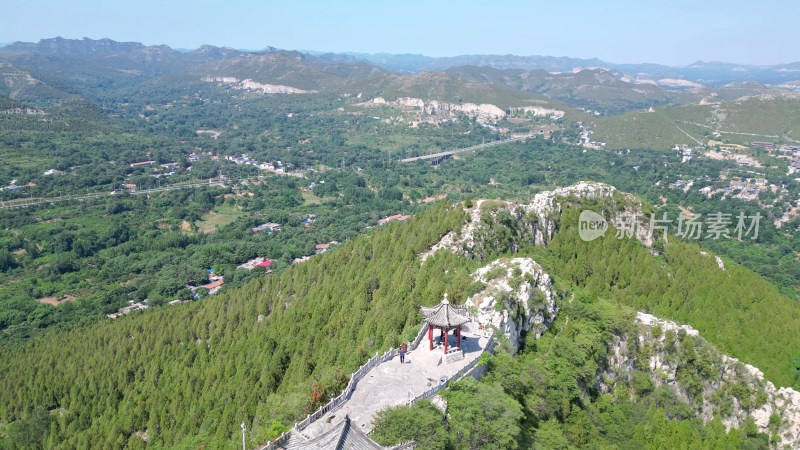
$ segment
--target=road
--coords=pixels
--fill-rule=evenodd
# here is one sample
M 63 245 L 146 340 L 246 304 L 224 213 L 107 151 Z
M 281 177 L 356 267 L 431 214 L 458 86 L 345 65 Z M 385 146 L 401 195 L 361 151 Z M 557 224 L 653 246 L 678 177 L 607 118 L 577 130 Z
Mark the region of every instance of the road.
M 92 193 L 44 198 L 38 197 L 17 199 L 5 201 L 0 201 L 0 209 L 10 209 L 27 207 L 47 203 L 53 204 L 64 201 L 83 201 L 93 198 L 97 198 L 114 195 L 114 192 L 96 192 Z M 203 187 L 220 187 L 224 186 L 224 182 L 217 179 L 210 179 L 206 181 L 172 185 L 148 189 L 130 191 L 130 195 L 138 195 L 185 189 L 191 189 Z
M 432 154 L 408 158 L 402 159 L 399 162 L 413 162 L 419 160 L 433 160 L 446 158 L 458 153 L 482 149 L 515 141 L 523 140 L 534 137 L 536 134 L 528 134 L 521 136 L 517 136 L 505 139 L 488 142 L 464 148 Z

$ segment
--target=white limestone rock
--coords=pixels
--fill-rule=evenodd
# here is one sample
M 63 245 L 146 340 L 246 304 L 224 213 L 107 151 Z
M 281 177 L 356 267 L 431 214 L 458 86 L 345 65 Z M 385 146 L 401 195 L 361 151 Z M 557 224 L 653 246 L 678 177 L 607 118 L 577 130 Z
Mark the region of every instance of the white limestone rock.
M 568 197 L 573 196 L 579 199 L 594 199 L 609 198 L 613 196 L 617 188 L 607 184 L 588 181 L 582 181 L 573 185 L 551 191 L 546 191 L 536 194 L 530 203 L 521 206 L 526 213 L 534 213 L 538 219 L 534 226 L 534 241 L 536 245 L 547 245 L 553 238 L 560 218 L 562 205 L 556 200 L 560 197 Z
M 252 91 L 259 91 L 264 94 L 295 94 L 314 93 L 318 91 L 300 89 L 289 86 L 268 84 L 255 82 L 251 79 L 245 79 L 241 81 L 234 77 L 214 76 L 207 76 L 202 78 L 202 81 L 228 85 L 236 89 Z
M 723 260 L 718 256 L 714 255 L 715 260 L 719 268 L 724 271 L 726 270 L 724 264 Z M 704 256 L 709 257 L 711 256 L 708 252 L 702 251 L 699 253 Z
M 784 387 L 777 390 L 772 382 L 765 380 L 763 373 L 758 368 L 722 354 L 700 337 L 699 332 L 688 325 L 681 325 L 639 311 L 636 318 L 640 330 L 633 343 L 626 337 L 618 337 L 609 343 L 605 368 L 597 375 L 597 387 L 603 392 L 609 392 L 616 383 L 628 380 L 634 370 L 642 370 L 649 374 L 654 386 L 671 385 L 682 399 L 694 407 L 699 417 L 706 422 L 720 412 L 720 400 L 715 401 L 714 396 L 728 399 L 730 403 L 728 412 L 720 418 L 727 428 L 741 428 L 748 416 L 754 420 L 759 432 L 771 434 L 769 427 L 770 417 L 774 414 L 781 416 L 781 424 L 777 432 L 780 439 L 779 447 L 800 448 L 800 392 Z M 695 345 L 712 358 L 713 374 L 704 378 L 700 405 L 691 400 L 689 395 L 675 378 L 679 363 L 677 355 L 681 344 L 676 340 L 670 345 L 666 340 L 667 331 L 684 332 Z M 737 398 L 721 389 L 735 384 L 747 386 L 751 393 L 748 399 Z M 635 354 L 646 345 L 650 350 L 647 367 L 637 367 Z M 653 332 L 655 326 L 663 330 L 657 336 Z M 757 400 L 760 395 L 763 404 Z M 754 406 L 744 407 L 747 403 Z
M 537 245 L 545 246 L 549 244 L 556 232 L 561 215 L 562 206 L 557 199 L 561 197 L 575 197 L 579 199 L 611 198 L 617 190 L 612 185 L 587 181 L 583 181 L 570 186 L 536 194 L 529 203 L 523 204 L 507 202 L 490 213 L 493 218 L 501 211 L 509 212 L 515 219 L 521 238 Z M 442 249 L 470 257 L 476 248 L 482 247 L 483 241 L 488 235 L 486 224 L 482 223 L 482 207 L 486 200 L 478 200 L 472 209 L 464 209 L 471 217 L 458 233 L 451 232 L 446 235 L 428 251 L 419 256 L 423 262 L 436 251 Z M 647 239 L 647 232 L 637 230 L 637 237 L 647 246 L 653 242 Z M 634 196 L 625 194 L 632 204 L 642 206 Z
M 555 109 L 547 108 L 539 106 L 526 106 L 522 107 L 515 107 L 511 109 L 514 111 L 524 113 L 522 114 L 529 113 L 534 116 L 541 117 L 552 116 L 557 118 L 561 118 L 565 115 L 564 111 Z
M 551 277 L 531 258 L 513 258 L 496 260 L 472 273 L 473 280 L 486 284 L 484 289 L 468 298 L 466 304 L 472 312 L 477 311 L 477 322 L 485 327 L 494 326 L 508 338 L 514 349 L 519 349 L 521 336 L 525 332 L 537 339 L 542 335 L 557 316 L 559 308 L 556 302 L 557 293 L 553 290 Z
M 377 97 L 369 101 L 358 105 L 363 106 L 386 105 L 394 106 L 409 111 L 415 110 L 426 115 L 443 115 L 447 117 L 453 117 L 451 113 L 459 112 L 482 121 L 501 119 L 507 115 L 504 109 L 492 104 L 456 103 L 433 100 L 427 102 L 423 99 L 411 97 L 400 97 L 392 101 L 387 101 L 385 98 Z

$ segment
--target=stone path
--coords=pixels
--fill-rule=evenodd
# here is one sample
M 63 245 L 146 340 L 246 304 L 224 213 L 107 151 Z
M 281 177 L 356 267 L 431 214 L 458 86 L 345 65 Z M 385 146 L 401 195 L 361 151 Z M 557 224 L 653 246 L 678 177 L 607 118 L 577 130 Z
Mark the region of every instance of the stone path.
M 368 433 L 373 429 L 372 419 L 375 413 L 392 406 L 400 405 L 432 388 L 439 383 L 442 377 L 451 377 L 482 353 L 489 339 L 473 332 L 467 327 L 462 330 L 462 336 L 468 338 L 461 343 L 465 358 L 449 363 L 439 362 L 443 355 L 443 346 L 435 347 L 433 351 L 429 350 L 429 342 L 427 336 L 422 340 L 418 348 L 406 355 L 405 364 L 400 364 L 399 356 L 376 366 L 359 381 L 350 399 L 337 410 L 327 414 L 305 428 L 300 434 L 306 438 L 312 438 L 322 434 L 336 426 L 346 415 L 350 417 L 353 425 Z M 456 344 L 456 338 L 451 335 L 448 347 Z M 467 326 L 476 326 L 472 322 Z

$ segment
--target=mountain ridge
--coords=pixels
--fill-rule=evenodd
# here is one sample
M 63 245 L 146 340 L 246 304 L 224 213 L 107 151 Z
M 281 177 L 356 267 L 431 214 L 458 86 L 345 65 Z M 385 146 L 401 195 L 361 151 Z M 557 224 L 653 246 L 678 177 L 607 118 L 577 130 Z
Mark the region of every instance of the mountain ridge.
M 440 57 L 432 57 L 420 54 L 365 53 L 353 52 L 321 52 L 306 49 L 305 53 L 327 60 L 352 63 L 364 61 L 387 70 L 414 73 L 428 70 L 443 71 L 453 67 L 471 65 L 504 69 L 544 70 L 552 72 L 571 71 L 577 69 L 603 68 L 610 71 L 619 71 L 630 75 L 645 74 L 667 78 L 672 76 L 712 86 L 752 80 L 767 84 L 779 84 L 800 79 L 792 70 L 800 67 L 800 61 L 767 65 L 743 64 L 715 61 L 697 61 L 681 67 L 648 62 L 636 63 L 615 63 L 595 58 L 576 58 L 565 56 L 494 54 L 468 54 Z M 0 47 L 0 51 L 22 52 L 33 51 L 41 53 L 45 50 L 71 50 L 84 55 L 108 53 L 123 50 L 134 51 L 149 49 L 165 52 L 182 53 L 165 44 L 147 46 L 137 42 L 119 42 L 108 38 L 96 39 L 66 39 L 58 37 L 42 39 L 37 43 L 18 41 Z M 241 53 L 256 53 L 278 51 L 273 47 L 268 46 L 262 51 L 235 50 L 229 47 L 215 47 L 221 49 L 234 50 Z M 193 53 L 209 45 L 203 45 L 186 53 Z

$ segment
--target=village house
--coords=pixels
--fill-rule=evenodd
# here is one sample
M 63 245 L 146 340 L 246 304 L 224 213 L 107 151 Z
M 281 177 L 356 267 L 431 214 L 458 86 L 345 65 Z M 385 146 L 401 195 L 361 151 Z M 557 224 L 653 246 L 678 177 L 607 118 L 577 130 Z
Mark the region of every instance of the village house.
M 216 293 L 222 286 L 224 283 L 224 277 L 220 276 L 218 279 L 207 284 L 202 286 L 204 288 L 208 289 L 208 295 L 212 295 Z
M 315 247 L 314 254 L 319 254 L 323 253 L 329 249 L 332 245 L 336 245 L 339 243 L 336 241 L 332 241 L 328 243 L 321 243 L 316 245 Z
M 395 220 L 399 221 L 404 222 L 409 218 L 410 218 L 410 215 L 407 215 L 398 214 L 390 216 L 389 216 L 385 218 L 378 221 L 378 225 L 383 225 L 391 221 Z
M 253 233 L 258 233 L 262 231 L 268 230 L 268 234 L 272 235 L 272 232 L 279 232 L 282 230 L 280 224 L 274 223 L 267 223 L 256 226 L 256 227 L 252 228 Z
M 256 267 L 269 267 L 273 262 L 273 260 L 262 257 L 257 257 L 237 266 L 237 269 L 244 269 L 251 270 Z
M 776 145 L 772 142 L 752 142 L 751 145 L 755 148 L 763 148 L 767 150 L 774 150 L 775 146 Z
M 107 313 L 107 317 L 114 319 L 120 316 L 128 314 L 135 311 L 143 310 L 149 308 L 149 306 L 130 300 L 129 305 L 120 309 L 116 313 L 108 314 Z
M 794 162 L 789 168 L 789 173 L 799 172 L 800 170 L 800 158 L 794 161 Z

